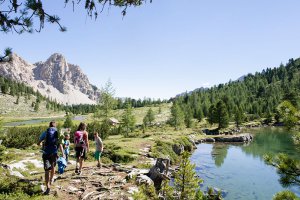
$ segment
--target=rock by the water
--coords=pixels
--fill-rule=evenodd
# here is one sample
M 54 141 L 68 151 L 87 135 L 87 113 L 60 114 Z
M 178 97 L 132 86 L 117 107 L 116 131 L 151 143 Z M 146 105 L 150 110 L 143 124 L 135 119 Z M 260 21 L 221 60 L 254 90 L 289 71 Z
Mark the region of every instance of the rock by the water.
M 245 134 L 241 134 L 223 137 L 215 137 L 215 141 L 218 142 L 249 142 L 253 140 L 253 136 L 252 135 L 248 133 L 243 133 Z
M 179 145 L 175 144 L 172 146 L 174 152 L 178 155 L 181 155 L 184 151 L 184 146 L 180 144 Z
M 215 142 L 215 139 L 213 138 L 207 138 L 206 137 L 205 142 Z
M 136 181 L 136 182 L 138 185 L 145 184 L 149 186 L 154 184 L 154 183 L 151 178 L 146 175 L 143 175 L 141 174 L 137 176 Z

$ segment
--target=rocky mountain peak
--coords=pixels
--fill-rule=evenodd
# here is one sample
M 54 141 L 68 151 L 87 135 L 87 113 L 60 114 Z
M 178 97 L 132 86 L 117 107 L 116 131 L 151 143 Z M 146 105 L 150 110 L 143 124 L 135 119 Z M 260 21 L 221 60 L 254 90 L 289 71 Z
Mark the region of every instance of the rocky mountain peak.
M 87 76 L 83 73 L 79 66 L 68 63 L 63 55 L 58 53 L 54 53 L 44 62 L 38 62 L 33 65 L 27 62 L 17 55 L 15 54 L 12 55 L 12 61 L 10 62 L 0 64 L 0 75 L 10 78 L 17 81 L 24 82 L 32 86 L 37 89 L 43 94 L 49 96 L 53 95 L 53 99 L 57 99 L 59 101 L 63 103 L 73 104 L 84 103 L 93 103 L 97 100 L 100 92 L 93 88 L 89 81 Z M 62 97 L 64 96 L 68 96 L 69 100 Z

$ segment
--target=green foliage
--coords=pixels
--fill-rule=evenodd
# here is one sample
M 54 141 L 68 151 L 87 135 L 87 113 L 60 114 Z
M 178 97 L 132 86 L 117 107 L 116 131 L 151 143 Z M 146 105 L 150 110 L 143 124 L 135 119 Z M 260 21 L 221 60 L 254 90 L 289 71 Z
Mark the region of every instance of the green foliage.
M 153 111 L 150 107 L 149 110 L 148 110 L 146 115 L 143 119 L 143 123 L 146 127 L 152 125 L 153 121 L 154 123 L 155 117 L 155 116 Z
M 105 149 L 103 153 L 103 157 L 104 156 L 108 158 L 112 161 L 116 163 L 126 163 L 130 162 L 134 160 L 134 157 L 132 156 L 133 152 L 130 152 L 123 149 L 121 147 L 114 144 L 108 143 L 107 145 L 106 143 Z
M 281 118 L 286 128 L 290 130 L 291 129 L 295 126 L 298 120 L 298 117 L 296 115 L 297 110 L 296 109 L 289 101 L 284 101 L 278 105 L 277 109 L 279 116 L 280 120 Z
M 299 200 L 299 199 L 293 192 L 286 190 L 284 191 L 283 191 L 276 193 L 274 197 L 273 196 L 273 200 Z
M 158 141 L 155 141 L 155 144 L 151 150 L 151 156 L 158 158 L 163 157 L 161 158 L 166 158 L 168 157 L 170 159 L 171 163 L 175 163 L 178 159 L 178 155 L 174 152 L 172 146 L 173 144 L 169 142 L 165 142 L 160 140 L 156 140 Z
M 234 119 L 236 124 L 236 127 L 239 127 L 240 126 L 243 121 L 244 123 L 245 118 L 244 114 L 242 110 L 240 108 L 236 107 L 234 115 Z
M 16 0 L 10 1 L 5 0 L 1 2 L 4 3 L 0 12 L 0 31 L 6 33 L 11 32 L 15 32 L 19 34 L 26 32 L 32 33 L 34 30 L 40 32 L 44 27 L 46 23 L 55 24 L 59 27 L 59 30 L 63 32 L 68 29 L 60 24 L 60 17 L 53 14 L 46 12 L 50 9 L 45 8 L 42 1 L 35 1 L 31 0 L 21 1 Z M 101 14 L 105 7 L 113 6 L 121 8 L 121 14 L 125 17 L 128 6 L 140 6 L 146 2 L 146 0 L 112 0 L 108 1 L 100 0 L 99 1 L 93 0 L 86 0 L 81 4 L 74 4 L 74 1 L 71 1 L 73 3 L 73 10 L 75 5 L 83 5 L 83 9 L 87 12 L 87 16 L 92 18 L 97 19 L 98 15 Z M 10 55 L 11 49 L 6 49 L 4 55 L 5 56 L 0 57 L 0 61 L 4 60 L 6 56 Z M 71 0 L 66 0 L 62 2 L 62 5 L 67 5 L 70 1 Z M 97 9 L 97 7 L 101 7 L 101 10 Z
M 0 144 L 0 162 L 5 160 L 5 154 L 4 153 L 6 150 L 5 146 L 4 146 Z
M 201 180 L 196 177 L 195 166 L 195 165 L 190 163 L 189 157 L 189 153 L 185 151 L 182 156 L 178 171 L 175 175 L 175 182 L 174 182 L 176 190 L 181 193 L 180 194 L 180 200 L 189 199 L 195 199 L 197 191 L 199 188 L 199 184 Z
M 74 123 L 73 123 L 71 115 L 68 114 L 66 117 L 66 118 L 63 125 L 64 128 L 69 128 L 73 127 Z
M 157 200 L 159 199 L 156 193 L 155 189 L 153 185 L 149 186 L 146 186 L 144 183 L 143 185 L 139 187 L 139 191 L 134 193 L 133 195 L 133 199 L 136 200 Z
M 135 127 L 135 121 L 136 123 L 135 115 L 134 117 L 132 110 L 133 112 L 132 108 L 130 104 L 127 104 L 126 109 L 123 114 L 121 118 L 122 118 L 122 125 L 121 125 L 124 132 L 124 137 L 128 137 L 129 133 L 134 131 Z
M 166 180 L 165 179 L 162 183 L 161 189 L 160 192 L 162 196 L 166 199 L 171 200 L 175 200 L 174 193 L 175 192 L 173 187 L 170 186 L 170 181 Z
M 216 112 L 217 114 L 216 107 L 214 104 L 212 104 L 209 109 L 207 119 L 210 125 L 211 123 L 211 125 L 216 122 L 217 122 L 217 119 Z
M 187 106 L 191 108 L 195 118 L 197 119 L 197 113 L 202 111 L 204 117 L 207 117 L 208 122 L 211 124 L 216 123 L 213 115 L 216 103 L 222 100 L 226 107 L 229 119 L 234 120 L 233 115 L 237 106 L 250 120 L 250 117 L 256 118 L 260 118 L 267 115 L 269 113 L 273 115 L 276 111 L 276 107 L 284 100 L 290 101 L 294 107 L 299 106 L 299 96 L 300 74 L 300 59 L 290 59 L 286 65 L 280 65 L 279 67 L 272 69 L 268 68 L 260 73 L 249 74 L 244 77 L 242 81 L 229 81 L 228 83 L 215 86 L 208 89 L 197 89 L 190 93 L 179 96 L 174 99 L 172 103 L 176 103 L 182 107 Z
M 278 154 L 278 155 L 274 157 L 270 155 L 266 155 L 264 158 L 265 162 L 270 165 L 275 167 L 277 170 L 277 172 L 280 176 L 280 181 L 283 186 L 297 185 L 300 186 L 300 162 L 299 160 L 295 160 L 291 158 L 284 154 Z
M 218 127 L 220 129 L 229 127 L 228 126 L 229 122 L 229 118 L 227 109 L 225 103 L 221 100 L 217 103 L 216 108 L 216 112 Z
M 41 133 L 45 131 L 47 128 L 47 126 L 42 126 L 38 127 L 18 127 L 8 128 L 7 131 L 5 138 L 4 136 L 3 144 L 4 146 L 12 148 L 21 148 L 23 149 L 33 145 L 34 144 L 36 144 Z
M 101 138 L 104 139 L 108 137 L 110 133 L 111 128 L 111 124 L 109 118 L 112 117 L 112 110 L 116 107 L 116 103 L 117 103 L 114 97 L 115 90 L 114 89 L 110 80 L 106 83 L 106 84 L 104 88 L 101 88 L 100 94 L 100 98 L 94 116 L 94 121 L 96 121 L 100 120 L 101 124 L 100 129 Z
M 7 196 L 10 196 L 11 193 L 18 193 L 15 195 L 20 195 L 24 193 L 25 194 L 24 197 L 27 197 L 27 195 L 31 195 L 30 196 L 41 193 L 40 192 L 40 189 L 38 185 L 35 184 L 30 182 L 26 182 L 14 176 L 10 176 L 9 172 L 7 170 L 0 168 L 0 173 L 2 178 L 0 180 L 0 195 L 1 193 L 4 197 L 4 194 L 7 194 Z M 14 194 L 11 195 L 14 196 Z
M 184 124 L 184 114 L 180 106 L 176 103 L 174 103 L 171 108 L 171 113 L 170 124 L 174 127 L 175 127 L 176 130 L 179 130 Z

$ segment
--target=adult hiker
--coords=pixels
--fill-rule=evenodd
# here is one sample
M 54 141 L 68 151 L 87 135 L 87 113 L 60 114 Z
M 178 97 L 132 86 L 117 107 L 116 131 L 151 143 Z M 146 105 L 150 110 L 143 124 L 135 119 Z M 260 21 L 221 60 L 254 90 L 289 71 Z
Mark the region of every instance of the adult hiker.
M 76 165 L 75 174 L 76 172 L 79 176 L 81 174 L 83 163 L 86 158 L 87 155 L 86 155 L 89 150 L 88 132 L 86 130 L 87 125 L 85 123 L 81 122 L 79 125 L 77 130 L 74 135 L 74 141 L 76 156 Z M 79 167 L 78 165 L 79 163 Z
M 100 158 L 103 151 L 103 143 L 97 132 L 95 132 L 94 134 L 94 138 L 96 147 L 95 155 L 94 153 L 95 160 L 97 160 L 97 167 L 100 168 L 101 168 L 101 165 Z
M 64 158 L 64 153 L 62 144 L 62 140 L 56 128 L 56 122 L 52 121 L 51 121 L 47 130 L 40 135 L 39 142 L 36 144 L 41 145 L 42 141 L 43 143 L 43 157 L 42 155 L 44 165 L 45 175 L 45 180 L 46 188 L 47 188 L 44 194 L 47 195 L 50 193 L 50 185 L 53 183 L 54 179 L 53 179 L 55 172 L 55 168 L 58 156 L 58 148 L 59 148 Z

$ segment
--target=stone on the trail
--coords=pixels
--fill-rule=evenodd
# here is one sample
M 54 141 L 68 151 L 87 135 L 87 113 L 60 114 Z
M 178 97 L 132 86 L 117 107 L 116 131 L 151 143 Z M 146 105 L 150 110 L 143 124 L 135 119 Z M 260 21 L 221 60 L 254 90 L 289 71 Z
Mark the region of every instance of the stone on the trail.
M 126 179 L 129 180 L 133 178 L 133 177 L 138 175 L 141 174 L 148 174 L 149 173 L 149 169 L 134 169 L 129 173 L 127 174 Z
M 76 192 L 80 190 L 72 186 L 68 186 L 67 190 L 68 188 L 68 191 L 72 192 Z
M 154 184 L 151 178 L 146 175 L 140 175 L 142 174 L 138 175 L 136 179 L 136 183 L 139 185 L 145 184 L 149 186 Z
M 137 187 L 129 187 L 128 189 L 128 193 L 133 194 L 134 194 L 134 193 L 139 191 Z
M 40 188 L 42 192 L 45 192 L 46 190 L 46 186 L 42 185 L 40 185 Z
M 68 164 L 72 165 L 76 165 L 76 161 L 72 160 L 70 160 L 69 159 Z
M 15 176 L 20 178 L 24 178 L 24 177 L 20 172 L 16 171 L 14 171 L 10 170 L 10 175 Z

